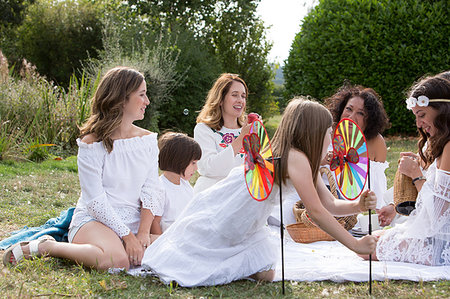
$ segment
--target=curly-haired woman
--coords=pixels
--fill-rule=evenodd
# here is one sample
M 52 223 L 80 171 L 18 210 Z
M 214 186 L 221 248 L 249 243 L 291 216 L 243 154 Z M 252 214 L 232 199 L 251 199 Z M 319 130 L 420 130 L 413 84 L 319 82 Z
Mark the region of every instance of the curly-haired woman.
M 328 108 L 333 115 L 334 128 L 341 119 L 348 118 L 354 121 L 361 129 L 365 135 L 366 139 L 370 162 L 370 180 L 371 188 L 377 196 L 377 210 L 386 209 L 390 212 L 385 216 L 381 216 L 381 224 L 385 225 L 389 224 L 395 215 L 395 212 L 392 205 L 385 207 L 383 196 L 387 189 L 387 182 L 385 174 L 385 170 L 390 165 L 386 162 L 387 150 L 385 141 L 382 135 L 383 131 L 389 126 L 389 121 L 381 100 L 378 94 L 372 88 L 368 88 L 358 85 L 345 84 L 333 95 L 325 100 Z M 387 218 L 385 221 L 383 217 Z

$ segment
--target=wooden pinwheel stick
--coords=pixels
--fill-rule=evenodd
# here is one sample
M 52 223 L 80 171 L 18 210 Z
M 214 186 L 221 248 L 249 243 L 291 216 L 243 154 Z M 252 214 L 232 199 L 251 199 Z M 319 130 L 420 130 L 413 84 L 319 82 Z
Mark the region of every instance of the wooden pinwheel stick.
M 280 161 L 279 166 L 279 173 L 278 177 L 279 179 L 280 197 L 279 195 L 280 201 L 280 229 L 281 249 L 282 269 L 282 292 L 283 296 L 285 293 L 285 289 L 284 268 L 284 230 L 283 215 L 282 194 L 282 188 L 281 167 L 281 158 L 279 157 L 273 157 L 272 160 L 275 160 Z

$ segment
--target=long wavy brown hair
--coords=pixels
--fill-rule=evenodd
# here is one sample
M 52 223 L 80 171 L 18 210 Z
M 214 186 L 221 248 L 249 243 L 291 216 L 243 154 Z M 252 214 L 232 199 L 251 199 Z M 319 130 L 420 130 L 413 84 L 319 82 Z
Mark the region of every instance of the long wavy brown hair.
M 137 90 L 144 80 L 144 76 L 136 70 L 128 67 L 116 67 L 111 69 L 104 75 L 99 84 L 91 101 L 91 115 L 87 121 L 80 127 L 80 138 L 92 133 L 97 141 L 103 141 L 104 146 L 109 153 L 113 150 L 113 140 L 111 136 L 116 129 L 121 125 L 124 105 L 129 99 L 130 94 Z
M 246 83 L 237 74 L 224 73 L 216 80 L 212 87 L 209 91 L 205 103 L 196 120 L 197 124 L 201 122 L 216 130 L 220 130 L 224 126 L 224 121 L 222 116 L 222 112 L 220 104 L 224 101 L 225 96 L 228 92 L 233 82 L 234 81 L 242 83 L 248 97 L 248 89 Z M 241 128 L 245 123 L 245 114 L 243 113 L 238 119 L 238 124 Z
M 433 162 L 437 158 L 441 155 L 445 146 L 450 140 L 450 102 L 431 102 L 427 105 L 438 111 L 433 123 L 438 132 L 432 136 L 431 136 L 420 128 L 418 130 L 421 136 L 418 142 L 418 148 L 419 154 L 425 163 L 425 168 L 428 168 Z M 417 98 L 422 95 L 426 96 L 430 99 L 450 99 L 450 82 L 447 71 L 437 75 L 425 77 L 413 85 L 408 94 L 408 97 L 413 97 Z M 423 150 L 425 143 L 427 143 L 427 147 L 424 153 Z
M 279 183 L 279 174 L 284 184 L 287 177 L 287 163 L 289 152 L 292 148 L 302 152 L 308 157 L 312 172 L 314 185 L 317 184 L 318 173 L 320 164 L 324 138 L 327 131 L 332 125 L 332 117 L 330 112 L 323 106 L 319 103 L 302 97 L 298 97 L 291 100 L 285 110 L 279 125 L 272 140 L 272 149 L 274 157 L 280 157 L 280 160 L 275 160 L 275 182 Z

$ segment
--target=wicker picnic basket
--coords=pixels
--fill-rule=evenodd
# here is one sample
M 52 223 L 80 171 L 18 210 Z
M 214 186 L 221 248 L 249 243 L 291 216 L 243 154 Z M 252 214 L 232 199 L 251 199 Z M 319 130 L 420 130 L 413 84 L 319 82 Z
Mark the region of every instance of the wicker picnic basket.
M 297 223 L 302 221 L 301 218 L 302 213 L 305 211 L 305 208 L 301 200 L 300 200 L 296 202 L 293 207 L 293 212 Z
M 297 201 L 293 208 L 294 215 L 297 222 L 286 226 L 286 228 L 294 241 L 301 243 L 310 243 L 318 241 L 332 241 L 335 239 L 315 225 L 315 224 L 309 216 L 302 202 L 301 201 Z M 340 224 L 347 230 L 352 229 L 357 222 L 356 214 L 351 216 L 339 217 L 335 217 Z M 338 199 L 338 195 L 334 178 L 328 168 L 322 167 L 320 170 L 321 174 L 326 173 L 330 184 L 330 192 Z
M 335 241 L 332 237 L 318 227 L 310 227 L 306 226 L 303 222 L 297 222 L 299 223 L 290 224 L 286 226 L 287 231 L 295 242 L 302 243 L 310 243 L 318 241 Z
M 394 200 L 394 206 L 397 213 L 403 215 L 408 216 L 415 208 L 415 204 L 418 193 L 416 187 L 412 183 L 412 179 L 409 177 L 401 173 L 397 169 L 394 180 L 394 184 L 393 188 L 394 188 L 393 194 Z
M 329 183 L 330 188 L 330 192 L 332 193 L 335 198 L 339 198 L 335 179 L 329 169 L 325 167 L 321 167 L 320 169 L 320 173 L 321 175 L 325 173 L 327 176 Z M 338 221 L 346 230 L 350 230 L 351 229 L 356 225 L 357 221 L 357 215 L 348 215 L 350 216 L 336 217 L 335 217 Z

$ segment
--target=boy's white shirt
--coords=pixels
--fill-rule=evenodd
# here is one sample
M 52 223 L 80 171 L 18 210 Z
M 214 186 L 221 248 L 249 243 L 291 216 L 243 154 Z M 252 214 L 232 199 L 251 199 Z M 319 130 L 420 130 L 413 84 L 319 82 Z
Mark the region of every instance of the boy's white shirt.
M 164 190 L 164 196 L 162 202 L 162 213 L 161 218 L 160 225 L 163 232 L 176 220 L 188 203 L 193 197 L 193 189 L 189 182 L 180 177 L 180 183 L 181 184 L 177 185 L 171 182 L 163 175 L 161 175 L 160 178 L 161 185 Z

